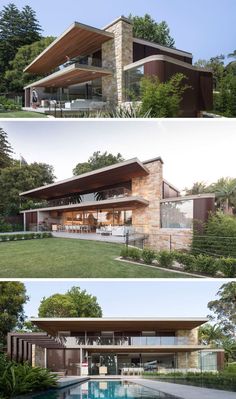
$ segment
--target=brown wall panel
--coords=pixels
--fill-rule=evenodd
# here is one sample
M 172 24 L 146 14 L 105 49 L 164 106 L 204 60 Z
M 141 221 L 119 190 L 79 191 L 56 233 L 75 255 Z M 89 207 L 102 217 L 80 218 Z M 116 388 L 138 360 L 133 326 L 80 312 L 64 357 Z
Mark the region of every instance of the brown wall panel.
M 65 370 L 65 350 L 63 349 L 48 349 L 47 352 L 47 366 L 50 370 L 55 371 Z
M 133 62 L 135 62 L 141 59 L 154 55 L 166 55 L 179 60 L 182 61 L 192 64 L 192 58 L 190 58 L 186 56 L 181 55 L 172 53 L 167 50 L 161 49 L 156 48 L 151 46 L 145 45 L 138 43 L 133 43 Z

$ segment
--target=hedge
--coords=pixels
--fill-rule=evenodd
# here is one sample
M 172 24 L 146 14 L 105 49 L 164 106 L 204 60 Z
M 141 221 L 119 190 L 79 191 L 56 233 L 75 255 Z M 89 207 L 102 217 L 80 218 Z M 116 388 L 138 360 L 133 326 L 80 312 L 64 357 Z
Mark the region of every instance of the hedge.
M 4 234 L 0 234 L 0 242 L 8 242 L 13 241 L 28 240 L 35 239 L 50 238 L 52 237 L 52 233 L 50 232 L 35 232 L 33 233 L 28 233 Z

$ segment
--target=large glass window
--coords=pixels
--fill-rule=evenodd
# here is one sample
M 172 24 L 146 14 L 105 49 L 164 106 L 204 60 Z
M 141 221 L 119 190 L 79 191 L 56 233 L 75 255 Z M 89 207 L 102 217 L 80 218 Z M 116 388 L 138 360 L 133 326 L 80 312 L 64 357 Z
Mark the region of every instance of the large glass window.
M 205 351 L 207 352 L 200 352 L 199 355 L 199 368 L 203 371 L 216 371 L 217 369 L 217 353 L 215 352 Z
M 127 101 L 138 100 L 140 99 L 140 90 L 141 80 L 144 76 L 144 66 L 142 65 L 143 66 L 136 67 L 126 71 L 125 72 L 126 99 Z
M 184 228 L 188 229 L 192 228 L 193 218 L 193 200 L 187 200 L 183 201 L 170 201 L 161 203 L 161 228 Z

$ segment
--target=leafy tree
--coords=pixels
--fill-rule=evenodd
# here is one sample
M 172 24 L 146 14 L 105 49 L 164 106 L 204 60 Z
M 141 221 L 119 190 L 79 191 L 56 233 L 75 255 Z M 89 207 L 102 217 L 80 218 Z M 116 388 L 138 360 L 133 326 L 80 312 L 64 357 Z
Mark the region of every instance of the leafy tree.
M 41 53 L 45 48 L 51 44 L 55 37 L 45 37 L 31 44 L 20 47 L 17 52 L 13 60 L 9 64 L 9 69 L 6 70 L 4 77 L 5 82 L 6 86 L 10 91 L 14 91 L 18 92 L 23 90 L 23 87 L 40 78 L 45 75 L 40 75 L 30 74 L 23 71 L 27 65 Z
M 236 58 L 236 50 L 232 51 L 234 52 L 228 54 L 228 58 Z
M 14 329 L 16 327 L 20 327 L 24 321 L 24 311 L 23 306 L 29 299 L 26 293 L 25 285 L 21 282 L 17 282 L 9 281 L 5 282 L 1 281 L 0 284 L 0 345 L 5 345 L 7 333 Z
M 7 133 L 1 128 L 0 129 L 0 169 L 10 166 L 12 164 L 12 160 L 11 155 L 13 152 L 12 148 L 9 142 L 8 141 Z
M 225 71 L 224 62 L 225 57 L 224 55 L 220 55 L 211 58 L 208 60 L 201 59 L 197 61 L 194 65 L 198 67 L 208 69 L 212 72 L 213 76 L 213 83 L 215 90 L 219 89 L 220 83 L 224 75 L 224 69 Z
M 55 177 L 53 173 L 53 167 L 47 164 L 41 163 L 24 164 L 20 165 L 19 161 L 14 163 L 14 165 L 0 170 L 0 214 L 5 215 L 13 215 L 18 213 L 20 208 L 20 202 L 19 193 L 25 191 L 44 185 L 48 184 L 53 183 Z M 22 200 L 22 208 L 27 205 L 29 205 L 27 201 Z
M 102 310 L 100 306 L 97 301 L 97 298 L 87 293 L 86 290 L 82 290 L 78 287 L 73 287 L 64 294 L 55 294 L 47 298 L 43 298 L 39 307 L 39 317 L 102 317 Z
M 155 118 L 160 117 L 176 117 L 180 115 L 180 111 L 181 103 L 183 96 L 184 92 L 190 87 L 186 85 L 185 86 L 184 81 L 187 78 L 182 74 L 179 73 L 172 76 L 168 81 L 164 83 L 160 83 L 159 79 L 155 76 L 146 77 L 141 80 L 141 99 L 142 103 L 141 108 L 143 113 L 150 112 L 150 116 Z
M 195 195 L 205 193 L 209 190 L 208 189 L 206 183 L 201 181 L 202 182 L 195 182 L 192 187 L 192 188 L 189 189 L 187 188 L 184 189 L 187 196 L 188 195 Z
M 88 172 L 104 167 L 109 166 L 122 161 L 124 160 L 121 154 L 119 153 L 118 152 L 116 156 L 106 151 L 103 153 L 99 152 L 101 151 L 97 151 L 93 153 L 93 154 L 88 160 L 87 162 L 79 163 L 77 164 L 73 170 L 73 174 L 75 175 L 79 175 Z
M 228 336 L 235 339 L 236 331 L 236 282 L 233 281 L 222 285 L 217 293 L 218 299 L 208 302 L 208 308 L 214 313 L 211 316 L 212 319 L 217 321 L 221 326 L 222 329 L 226 334 Z
M 35 13 L 29 6 L 25 6 L 21 12 L 12 2 L 6 6 L 5 5 L 0 13 L 0 75 L 2 75 L 8 67 L 11 60 L 13 60 L 18 49 L 19 48 L 27 44 L 30 44 L 40 39 L 40 35 L 41 29 L 36 18 Z M 4 83 L 1 77 L 1 90 L 5 89 L 4 88 Z
M 54 294 L 48 298 L 44 297 L 41 302 L 40 304 L 39 311 L 39 317 L 76 317 L 77 315 L 75 304 L 73 303 L 72 299 L 67 296 L 68 295 L 60 294 Z
M 233 212 L 233 208 L 236 207 L 236 178 L 233 178 L 227 177 L 225 178 L 221 178 L 215 183 L 214 183 L 209 187 L 210 191 L 214 192 L 215 193 L 217 202 L 220 208 L 227 214 L 232 214 Z
M 164 20 L 158 23 L 148 14 L 146 14 L 142 17 L 136 16 L 132 16 L 131 14 L 127 17 L 133 22 L 133 31 L 134 37 L 139 38 L 160 44 L 166 46 L 170 47 L 174 47 L 175 41 L 170 35 L 170 30 L 167 23 Z

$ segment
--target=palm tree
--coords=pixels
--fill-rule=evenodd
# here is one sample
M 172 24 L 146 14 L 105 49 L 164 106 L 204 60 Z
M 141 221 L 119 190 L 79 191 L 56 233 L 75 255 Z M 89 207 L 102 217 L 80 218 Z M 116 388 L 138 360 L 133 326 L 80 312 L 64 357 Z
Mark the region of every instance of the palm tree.
M 213 347 L 214 347 L 218 346 L 220 342 L 223 337 L 224 336 L 221 328 L 218 324 L 214 324 L 214 325 L 208 323 L 201 327 L 200 326 L 199 333 L 199 339 L 201 343 L 206 345 L 210 345 Z
M 211 189 L 211 191 L 215 193 L 217 202 L 218 204 L 226 214 L 233 214 L 233 210 L 236 206 L 236 178 L 233 178 L 227 177 L 225 178 L 220 178 L 216 183 L 212 184 Z
M 202 182 L 195 182 L 192 187 L 193 188 L 189 188 L 191 189 L 185 188 L 184 191 L 185 191 L 187 195 L 195 195 L 205 193 L 207 192 L 207 187 L 205 182 L 201 181 Z

